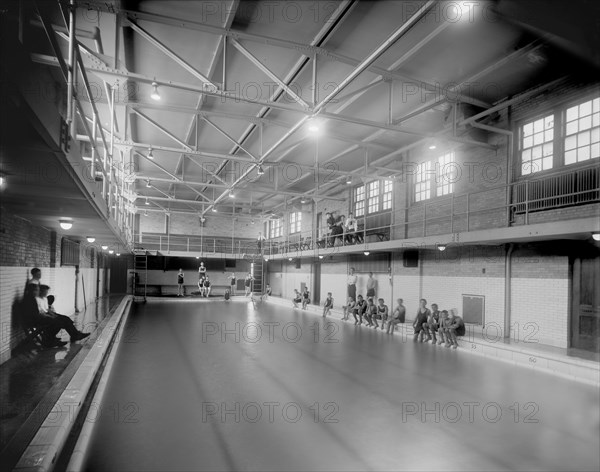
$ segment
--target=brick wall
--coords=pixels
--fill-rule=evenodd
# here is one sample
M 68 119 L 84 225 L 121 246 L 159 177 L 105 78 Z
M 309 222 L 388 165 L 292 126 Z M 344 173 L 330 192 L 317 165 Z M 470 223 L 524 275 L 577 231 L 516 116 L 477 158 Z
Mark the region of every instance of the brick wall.
M 233 231 L 235 238 L 251 238 L 256 239 L 259 232 L 262 232 L 262 226 L 258 218 L 253 225 L 250 219 L 244 218 L 237 219 L 207 215 L 204 225 L 200 225 L 199 216 L 179 213 L 171 213 L 170 217 L 169 230 L 170 234 L 204 236 L 231 237 Z M 159 233 L 166 234 L 165 214 L 154 212 L 149 212 L 148 216 L 140 215 L 140 229 L 141 233 Z
M 42 272 L 42 282 L 50 286 L 50 293 L 56 297 L 55 306 L 57 312 L 70 316 L 75 312 L 76 292 L 77 286 L 77 309 L 84 310 L 84 301 L 88 304 L 95 301 L 98 260 L 103 268 L 106 263 L 106 258 L 103 254 L 98 258 L 98 248 L 85 242 L 80 242 L 80 273 L 76 284 L 75 267 L 61 267 L 61 238 L 69 234 L 56 233 L 9 213 L 3 209 L 0 221 L 0 321 L 2 332 L 0 343 L 0 364 L 10 358 L 12 349 L 24 338 L 18 319 L 18 314 L 14 309 L 17 302 L 21 300 L 24 288 L 33 267 L 39 267 Z M 108 281 L 104 280 L 104 271 L 101 270 L 100 296 L 108 286 Z
M 378 284 L 378 295 L 384 298 L 389 305 L 395 305 L 396 298 L 403 298 L 407 313 L 407 320 L 413 320 L 421 298 L 427 299 L 429 306 L 436 302 L 441 310 L 455 308 L 462 314 L 463 295 L 477 295 L 485 297 L 484 322 L 488 333 L 503 333 L 505 310 L 505 262 L 506 250 L 504 246 L 466 246 L 455 245 L 442 252 L 434 250 L 419 250 L 418 267 L 403 267 L 403 252 L 394 253 L 392 259 L 392 285 L 387 274 L 383 273 L 374 274 Z M 512 255 L 510 336 L 514 340 L 533 342 L 560 347 L 567 347 L 570 290 L 568 257 L 554 246 L 532 244 L 516 246 Z M 294 264 L 284 261 L 269 271 L 269 278 L 275 294 L 290 299 L 294 288 L 299 288 L 301 282 L 307 283 L 310 289 L 312 282 L 311 260 L 303 260 L 301 269 L 295 269 Z M 340 306 L 346 298 L 346 280 L 349 264 L 344 255 L 323 258 L 321 265 L 321 282 L 322 299 L 328 290 L 332 292 L 336 306 Z M 365 294 L 367 273 L 359 273 L 357 293 Z

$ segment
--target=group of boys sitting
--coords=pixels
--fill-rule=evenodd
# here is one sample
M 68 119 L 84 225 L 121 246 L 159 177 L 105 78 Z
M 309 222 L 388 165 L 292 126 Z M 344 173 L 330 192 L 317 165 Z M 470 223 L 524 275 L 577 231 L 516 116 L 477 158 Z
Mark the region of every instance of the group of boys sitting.
M 427 303 L 426 299 L 421 299 L 419 308 L 413 322 L 414 334 L 414 341 L 429 342 L 440 345 L 445 343 L 446 347 L 451 347 L 455 349 L 458 348 L 457 337 L 465 335 L 465 325 L 463 320 L 457 313 L 456 309 L 438 311 L 438 304 L 431 304 L 431 310 L 426 307 Z M 440 339 L 437 341 L 436 333 Z M 427 339 L 423 338 L 427 335 Z
M 457 313 L 456 309 L 438 311 L 438 304 L 432 304 L 430 310 L 425 299 L 421 299 L 419 308 L 413 323 L 414 341 L 426 342 L 430 341 L 434 344 L 443 345 L 456 349 L 458 345 L 457 338 L 465 335 L 465 325 L 463 320 Z M 398 303 L 391 316 L 383 298 L 378 298 L 378 305 L 375 305 L 373 298 L 364 299 L 362 295 L 358 295 L 356 302 L 352 297 L 348 297 L 347 303 L 343 308 L 343 315 L 342 320 L 347 321 L 352 312 L 356 325 L 365 325 L 376 329 L 379 327 L 378 320 L 381 320 L 381 330 L 387 324 L 387 334 L 393 333 L 397 324 L 404 323 L 406 310 L 402 299 L 398 299 Z M 333 306 L 333 299 L 330 291 L 324 304 L 323 314 L 324 318 L 328 314 Z
M 405 311 L 399 299 L 400 305 L 390 315 L 389 310 L 383 298 L 379 298 L 376 306 L 373 297 L 369 297 L 365 300 L 362 295 L 358 295 L 356 301 L 351 297 L 348 297 L 346 305 L 343 308 L 343 315 L 342 320 L 347 321 L 351 313 L 355 320 L 355 325 L 362 326 L 363 322 L 366 326 L 375 328 L 376 329 L 380 327 L 382 331 L 387 323 L 386 334 L 393 334 L 396 325 L 404 321 L 404 315 Z M 328 293 L 328 300 L 331 294 L 332 293 Z M 379 319 L 382 323 L 379 327 Z
M 199 290 L 201 298 L 202 297 L 208 297 L 210 296 L 211 288 L 211 283 L 207 274 L 199 278 L 198 285 Z
M 27 329 L 33 329 L 41 338 L 41 344 L 45 347 L 59 347 L 68 344 L 56 335 L 63 329 L 68 333 L 72 342 L 81 340 L 86 338 L 91 334 L 78 331 L 70 317 L 56 313 L 53 306 L 54 296 L 48 294 L 50 287 L 39 283 L 39 278 L 42 272 L 38 269 L 32 269 L 33 278 L 27 283 L 24 296 L 21 305 L 21 317 L 23 325 Z

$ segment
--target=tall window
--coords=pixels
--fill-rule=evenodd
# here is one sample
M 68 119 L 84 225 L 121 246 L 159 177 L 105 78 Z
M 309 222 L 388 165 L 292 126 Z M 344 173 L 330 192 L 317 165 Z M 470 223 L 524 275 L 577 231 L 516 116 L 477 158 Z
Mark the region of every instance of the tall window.
M 296 233 L 301 231 L 301 219 L 302 215 L 301 212 L 291 212 L 289 218 L 289 233 L 291 234 Z
M 526 175 L 551 169 L 558 166 L 575 164 L 593 159 L 600 158 L 600 98 L 596 97 L 577 104 L 572 103 L 558 107 L 547 115 L 528 122 L 519 127 L 519 153 L 521 160 L 521 174 Z
M 431 161 L 427 161 L 418 165 L 416 174 L 415 179 L 415 201 L 417 202 L 431 198 L 431 181 L 430 183 L 432 162 Z
M 457 178 L 455 166 L 454 152 L 449 152 L 439 157 L 437 162 L 438 166 L 436 170 L 436 195 L 441 196 L 453 193 L 454 187 L 454 180 Z
M 269 220 L 269 235 L 270 239 L 280 237 L 282 236 L 282 220 L 280 219 Z
M 551 169 L 553 165 L 554 114 L 551 114 L 528 123 L 522 126 L 520 136 L 521 171 L 522 175 L 527 175 L 539 171 Z
M 392 198 L 393 182 L 388 180 L 384 181 L 383 194 L 383 210 L 388 210 L 392 208 Z
M 365 185 L 354 188 L 354 216 L 357 217 L 364 216 L 365 208 Z
M 378 211 L 379 207 L 379 181 L 374 181 L 367 184 L 368 202 L 368 213 L 374 213 Z
M 376 180 L 364 185 L 354 188 L 353 193 L 353 213 L 355 217 L 361 217 L 367 214 L 371 214 L 392 209 L 392 204 L 393 182 L 388 180 L 382 181 Z
M 567 108 L 565 116 L 565 155 L 564 160 L 566 165 L 600 157 L 600 98 L 594 99 L 572 107 Z

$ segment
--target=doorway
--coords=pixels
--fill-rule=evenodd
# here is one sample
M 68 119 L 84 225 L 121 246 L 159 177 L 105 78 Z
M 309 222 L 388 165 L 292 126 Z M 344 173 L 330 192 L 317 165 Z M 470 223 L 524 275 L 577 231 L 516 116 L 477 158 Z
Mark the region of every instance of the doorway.
M 573 259 L 572 270 L 572 300 L 570 342 L 570 347 L 598 353 L 600 352 L 600 289 L 600 256 L 585 256 Z

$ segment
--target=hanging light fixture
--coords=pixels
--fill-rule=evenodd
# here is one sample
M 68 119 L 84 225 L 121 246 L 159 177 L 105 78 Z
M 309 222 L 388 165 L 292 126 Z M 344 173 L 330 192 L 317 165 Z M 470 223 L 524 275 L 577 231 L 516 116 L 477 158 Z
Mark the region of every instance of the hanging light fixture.
M 114 250 L 109 250 L 110 251 L 108 251 L 110 255 L 111 253 L 111 256 L 114 252 Z
M 230 191 L 229 193 L 229 197 L 233 199 L 234 197 L 235 199 L 235 196 L 233 192 L 234 191 Z
M 59 221 L 60 226 L 63 230 L 67 230 L 71 229 L 73 225 L 72 220 L 64 218 L 60 218 Z
M 437 248 L 440 252 L 445 250 L 446 249 L 446 245 L 444 244 L 437 244 Z
M 150 180 L 148 180 L 146 186 L 147 188 L 151 188 L 152 186 Z
M 346 179 L 346 183 L 347 185 L 351 185 L 352 183 L 352 177 L 350 176 L 349 175 Z
M 258 167 L 257 173 L 259 176 L 264 174 L 264 170 L 262 166 L 260 164 Z
M 213 207 L 212 210 L 212 212 L 217 212 L 217 211 L 216 207 Z
M 364 251 L 364 255 L 367 256 L 371 253 L 368 251 Z
M 96 237 L 88 236 L 86 238 L 89 243 L 94 243 L 96 239 L 94 238 Z
M 161 97 L 158 91 L 158 84 L 155 82 L 153 82 L 152 85 L 153 89 L 151 94 L 151 98 L 157 101 L 161 99 Z
M 146 209 L 144 212 L 144 216 L 148 216 L 148 213 Z
M 154 160 L 153 151 L 152 147 L 150 147 L 148 151 L 148 156 L 147 154 L 148 159 L 153 160 Z
M 108 246 L 107 245 L 103 245 L 101 246 L 102 250 L 107 250 L 108 248 Z

